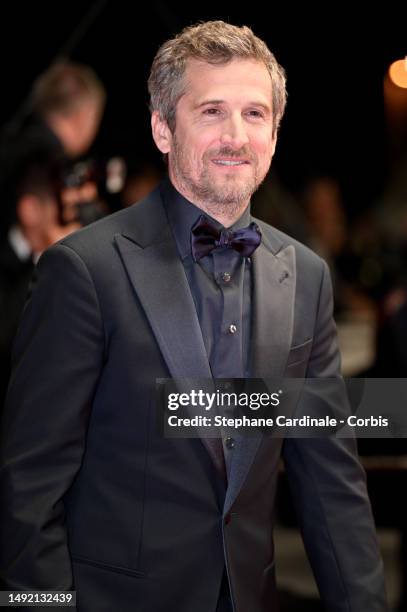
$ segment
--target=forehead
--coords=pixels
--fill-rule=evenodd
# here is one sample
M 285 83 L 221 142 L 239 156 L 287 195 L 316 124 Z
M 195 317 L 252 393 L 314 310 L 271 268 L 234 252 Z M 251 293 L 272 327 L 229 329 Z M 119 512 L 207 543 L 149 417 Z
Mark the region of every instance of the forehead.
M 190 58 L 187 63 L 185 75 L 186 92 L 183 97 L 187 103 L 199 104 L 205 100 L 228 100 L 234 98 L 255 100 L 271 106 L 272 94 L 271 77 L 264 63 L 255 60 L 245 59 L 234 59 L 226 64 L 216 65 Z

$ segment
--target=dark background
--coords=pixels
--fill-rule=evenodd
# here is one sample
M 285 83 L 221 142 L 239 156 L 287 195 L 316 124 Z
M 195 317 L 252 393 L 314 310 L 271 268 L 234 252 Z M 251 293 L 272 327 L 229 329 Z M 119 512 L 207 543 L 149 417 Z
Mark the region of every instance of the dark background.
M 207 2 L 186 7 L 179 3 L 151 1 L 143 4 L 112 0 L 99 2 L 9 4 L 2 9 L 0 48 L 2 57 L 0 119 L 2 124 L 12 118 L 27 96 L 32 82 L 59 54 L 92 6 L 99 8 L 89 26 L 68 55 L 74 60 L 92 65 L 107 87 L 108 105 L 95 149 L 101 155 L 119 154 L 129 157 L 151 155 L 157 159 L 150 135 L 146 81 L 151 63 L 158 46 L 186 25 L 208 19 L 223 19 L 239 25 L 247 24 L 267 43 L 287 72 L 289 101 L 273 166 L 288 189 L 295 192 L 301 189 L 306 178 L 319 173 L 328 173 L 339 180 L 349 215 L 365 210 L 379 198 L 391 168 L 384 120 L 383 79 L 388 65 L 407 54 L 406 9 L 394 2 L 381 3 L 375 8 L 354 3 L 348 6 L 332 3 L 321 8 L 306 3 L 299 7 L 291 1 L 283 6 L 257 2 L 243 3 L 242 9 L 232 2 Z

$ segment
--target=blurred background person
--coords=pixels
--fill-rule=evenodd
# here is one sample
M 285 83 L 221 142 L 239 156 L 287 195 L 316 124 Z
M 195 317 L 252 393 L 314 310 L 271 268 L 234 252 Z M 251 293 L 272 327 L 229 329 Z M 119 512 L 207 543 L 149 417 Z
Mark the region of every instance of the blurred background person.
M 1 184 L 1 205 L 6 228 L 16 204 L 16 192 L 20 190 L 20 184 L 31 165 L 39 163 L 43 166 L 52 166 L 60 178 L 62 195 L 62 185 L 68 189 L 78 187 L 78 182 L 73 181 L 71 176 L 74 168 L 74 161 L 88 151 L 96 136 L 102 118 L 106 95 L 103 86 L 90 67 L 70 62 L 58 62 L 52 66 L 35 81 L 28 102 L 27 111 L 4 127 L 0 144 Z M 61 197 L 61 222 L 73 220 L 71 208 L 75 200 L 68 190 L 65 197 Z M 87 195 L 95 199 L 97 195 L 96 185 L 86 185 Z M 83 193 L 78 193 L 76 200 L 82 200 Z M 81 186 L 93 182 L 83 180 Z
M 36 262 L 44 250 L 73 231 L 104 215 L 107 207 L 99 200 L 97 184 L 88 170 L 88 165 L 76 165 L 76 160 L 89 150 L 96 136 L 103 112 L 106 96 L 103 86 L 92 70 L 86 66 L 67 62 L 61 62 L 53 65 L 34 82 L 29 102 L 29 110 L 21 120 L 12 122 L 3 131 L 0 147 L 0 170 L 1 174 L 0 195 L 2 238 L 0 246 L 0 401 L 3 402 L 9 374 L 11 346 L 27 294 L 30 279 Z
M 154 190 L 164 177 L 164 172 L 152 161 L 148 161 L 137 159 L 128 159 L 126 166 L 126 177 L 121 195 L 121 203 L 123 207 L 127 207 L 141 200 Z

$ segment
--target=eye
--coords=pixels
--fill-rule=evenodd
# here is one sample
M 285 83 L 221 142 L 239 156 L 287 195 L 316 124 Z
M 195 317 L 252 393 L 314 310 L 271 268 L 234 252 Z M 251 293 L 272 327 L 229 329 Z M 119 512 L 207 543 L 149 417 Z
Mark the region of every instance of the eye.
M 247 112 L 247 113 L 250 117 L 257 118 L 264 118 L 264 113 L 261 111 L 256 109 L 252 109 Z
M 221 113 L 220 109 L 212 107 L 210 108 L 208 108 L 203 111 L 203 114 L 211 116 L 215 116 Z

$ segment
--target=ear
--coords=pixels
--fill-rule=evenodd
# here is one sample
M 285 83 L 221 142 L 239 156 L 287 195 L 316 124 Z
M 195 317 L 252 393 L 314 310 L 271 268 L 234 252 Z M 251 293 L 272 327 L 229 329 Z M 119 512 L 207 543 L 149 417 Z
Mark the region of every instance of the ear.
M 164 154 L 169 153 L 171 149 L 172 143 L 172 135 L 170 130 L 165 120 L 161 119 L 158 111 L 153 111 L 151 118 L 151 122 L 152 132 L 153 138 L 158 149 Z

